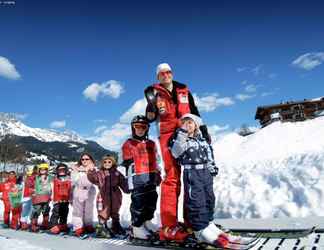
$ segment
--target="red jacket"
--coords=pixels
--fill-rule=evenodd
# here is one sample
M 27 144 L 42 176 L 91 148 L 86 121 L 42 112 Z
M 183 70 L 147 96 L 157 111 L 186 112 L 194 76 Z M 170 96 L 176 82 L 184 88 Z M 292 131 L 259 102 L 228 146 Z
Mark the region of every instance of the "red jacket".
M 54 181 L 54 185 L 53 189 L 54 189 L 53 201 L 56 202 L 69 202 L 70 200 L 72 187 L 70 178 L 64 179 L 55 178 Z
M 31 197 L 34 191 L 35 185 L 35 175 L 30 175 L 32 176 L 27 176 L 24 183 L 24 192 L 23 197 Z
M 168 91 L 161 83 L 154 84 L 145 90 L 145 94 L 148 101 L 148 105 L 145 112 L 155 112 L 156 117 L 158 122 L 158 126 L 161 134 L 169 133 L 174 132 L 178 125 L 178 119 L 183 115 L 187 113 L 192 113 L 196 115 L 200 116 L 197 108 L 195 104 L 192 96 L 186 85 L 173 81 L 173 88 L 172 92 Z M 154 96 L 154 100 L 153 102 L 149 96 Z
M 5 182 L 4 183 L 0 183 L 0 192 L 2 192 L 2 200 L 6 202 L 9 202 L 9 192 L 12 192 L 16 185 L 16 178 L 11 178 L 9 179 Z
M 132 176 L 132 181 L 130 178 L 128 179 L 130 186 L 129 188 L 132 189 L 137 187 L 141 187 L 145 185 L 159 185 L 159 179 L 160 175 L 157 163 L 157 157 L 156 159 L 157 152 L 155 142 L 151 140 L 146 140 L 140 141 L 136 139 L 130 138 L 123 144 L 122 149 L 123 159 L 124 161 L 131 160 L 134 162 L 128 170 L 128 176 Z

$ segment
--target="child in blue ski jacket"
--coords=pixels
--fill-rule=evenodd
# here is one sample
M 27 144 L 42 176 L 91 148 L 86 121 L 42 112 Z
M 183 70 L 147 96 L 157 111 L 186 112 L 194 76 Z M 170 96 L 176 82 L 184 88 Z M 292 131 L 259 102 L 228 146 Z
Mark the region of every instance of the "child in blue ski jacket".
M 213 176 L 217 176 L 218 170 L 215 164 L 211 145 L 206 140 L 202 135 L 199 128 L 202 123 L 200 117 L 192 114 L 186 114 L 180 118 L 181 125 L 170 140 L 169 145 L 172 154 L 179 163 L 183 169 L 184 197 L 184 214 L 185 220 L 193 230 L 198 241 L 216 245 L 225 248 L 229 241 L 228 236 L 213 223 L 213 216 L 215 204 L 215 198 L 213 190 Z

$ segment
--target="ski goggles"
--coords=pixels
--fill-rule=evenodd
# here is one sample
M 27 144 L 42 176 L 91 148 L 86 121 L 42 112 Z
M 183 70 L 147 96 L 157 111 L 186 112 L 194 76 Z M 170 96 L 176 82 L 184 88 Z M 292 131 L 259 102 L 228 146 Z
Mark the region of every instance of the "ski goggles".
M 162 71 L 158 73 L 162 76 L 164 76 L 172 74 L 172 71 L 168 70 L 170 71 Z
M 147 124 L 137 123 L 138 124 L 135 124 L 132 126 L 136 129 L 140 129 L 144 130 L 148 129 L 148 125 Z

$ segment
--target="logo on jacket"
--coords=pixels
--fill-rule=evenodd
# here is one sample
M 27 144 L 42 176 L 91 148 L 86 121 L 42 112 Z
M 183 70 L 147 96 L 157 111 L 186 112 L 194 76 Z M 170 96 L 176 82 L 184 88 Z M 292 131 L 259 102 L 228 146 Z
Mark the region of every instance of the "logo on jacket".
M 189 95 L 180 95 L 179 99 L 180 103 L 186 104 L 189 103 L 188 96 Z
M 157 105 L 156 103 L 159 113 L 162 114 L 166 112 L 166 104 L 164 100 L 158 99 L 157 101 Z

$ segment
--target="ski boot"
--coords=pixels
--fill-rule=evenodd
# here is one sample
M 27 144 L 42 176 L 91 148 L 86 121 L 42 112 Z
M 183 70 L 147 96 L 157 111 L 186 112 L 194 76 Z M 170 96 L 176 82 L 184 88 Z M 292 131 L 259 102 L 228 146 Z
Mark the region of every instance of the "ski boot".
M 66 224 L 59 224 L 60 233 L 61 232 L 68 233 L 69 231 L 68 225 Z
M 86 227 L 85 225 L 84 231 L 85 229 L 85 233 L 90 234 L 95 233 L 95 228 L 91 225 L 87 225 Z
M 137 227 L 133 226 L 132 229 L 132 235 L 135 239 L 146 240 L 150 239 L 151 235 L 151 234 L 144 226 L 144 225 L 139 226 L 141 227 Z
M 34 232 L 38 232 L 39 230 L 38 224 L 37 221 L 37 217 L 36 219 L 32 219 L 31 224 L 31 231 Z
M 184 228 L 178 225 L 177 226 L 171 227 L 163 227 L 159 232 L 159 237 L 161 241 L 168 241 L 183 242 L 188 238 L 189 234 Z
M 84 235 L 85 231 L 83 227 L 81 228 L 79 228 L 74 231 L 74 235 L 78 237 L 82 237 Z
M 99 223 L 96 227 L 96 237 L 99 238 L 111 238 L 111 235 L 109 231 L 105 226 L 104 224 Z
M 199 231 L 194 231 L 195 236 L 199 243 L 205 243 L 216 246 L 216 247 L 225 248 L 227 247 L 229 243 L 229 239 L 228 235 L 218 228 L 214 223 L 210 223 L 207 227 Z
M 42 224 L 40 228 L 42 229 L 40 230 L 48 230 L 49 228 L 49 216 L 44 216 L 43 219 Z
M 29 226 L 27 222 L 21 222 L 21 228 L 20 229 L 24 231 L 28 230 L 29 228 Z
M 156 233 L 158 230 L 158 226 L 152 223 L 151 220 L 148 220 L 144 222 L 144 225 L 145 229 L 152 233 Z
M 50 229 L 50 233 L 55 234 L 59 234 L 60 233 L 60 229 L 59 225 L 56 225 L 51 228 Z
M 120 220 L 112 220 L 112 223 L 111 230 L 114 235 L 125 235 L 126 233 L 126 232 L 122 227 L 119 221 Z

